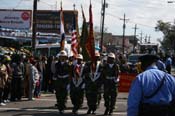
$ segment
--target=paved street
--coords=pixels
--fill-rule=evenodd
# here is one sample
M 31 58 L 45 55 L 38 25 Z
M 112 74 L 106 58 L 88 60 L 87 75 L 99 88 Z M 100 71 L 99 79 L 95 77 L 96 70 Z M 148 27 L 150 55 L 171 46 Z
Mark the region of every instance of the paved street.
M 54 106 L 56 102 L 55 95 L 53 94 L 43 94 L 40 99 L 36 99 L 35 101 L 28 101 L 28 100 L 24 98 L 22 101 L 18 102 L 13 102 L 9 103 L 5 106 L 0 106 L 0 116 L 60 116 L 58 110 Z M 127 94 L 125 93 L 120 93 L 118 96 L 116 107 L 113 116 L 126 116 L 126 110 L 127 98 Z M 68 99 L 67 106 L 67 110 L 66 108 L 64 116 L 69 116 L 74 115 L 71 113 L 72 105 L 70 99 Z M 85 99 L 84 102 L 83 106 L 78 112 L 79 115 L 81 116 L 85 116 L 87 111 L 87 104 L 86 106 L 87 101 Z M 98 109 L 96 113 L 97 116 L 102 116 L 104 112 L 104 101 L 102 100 Z M 86 116 L 90 116 L 92 115 L 88 115 Z

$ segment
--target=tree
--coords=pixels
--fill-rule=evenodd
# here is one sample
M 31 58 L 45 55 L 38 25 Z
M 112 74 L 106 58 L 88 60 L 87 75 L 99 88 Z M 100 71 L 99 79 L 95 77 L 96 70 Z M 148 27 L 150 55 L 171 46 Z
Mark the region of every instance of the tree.
M 166 50 L 174 50 L 175 46 L 175 25 L 173 24 L 168 23 L 170 22 L 164 22 L 161 20 L 160 19 L 157 23 L 156 27 L 155 28 L 156 31 L 161 31 L 162 32 L 164 36 L 162 41 L 159 40 L 160 43 L 163 49 L 164 48 Z

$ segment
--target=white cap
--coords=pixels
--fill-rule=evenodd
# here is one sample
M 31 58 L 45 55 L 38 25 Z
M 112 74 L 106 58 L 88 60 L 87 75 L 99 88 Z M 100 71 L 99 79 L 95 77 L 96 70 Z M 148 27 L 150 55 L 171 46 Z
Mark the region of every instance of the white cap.
M 76 58 L 79 59 L 83 60 L 83 56 L 80 54 L 78 54 Z
M 110 53 L 109 52 L 108 57 L 116 59 L 115 58 L 115 54 L 114 53 Z
M 65 50 L 61 50 L 59 54 L 59 56 L 66 56 L 67 58 L 67 54 Z

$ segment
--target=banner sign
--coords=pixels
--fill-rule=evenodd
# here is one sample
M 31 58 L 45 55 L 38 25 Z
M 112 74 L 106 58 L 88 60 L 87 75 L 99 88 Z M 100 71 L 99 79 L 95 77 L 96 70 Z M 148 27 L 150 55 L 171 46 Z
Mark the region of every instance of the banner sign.
M 31 17 L 32 13 L 31 10 L 2 10 L 1 8 L 0 13 L 0 27 L 3 28 L 8 29 L 23 30 L 29 30 L 31 27 Z
M 137 74 L 135 73 L 131 74 L 133 73 L 121 73 L 120 75 L 119 88 L 119 92 L 129 92 L 130 86 L 131 88 L 132 81 L 136 78 Z
M 53 33 L 57 33 L 60 34 L 60 11 L 43 10 L 38 10 L 36 16 L 36 24 L 37 24 L 36 28 L 37 32 Z M 73 22 L 74 15 L 76 15 L 76 24 L 78 21 L 78 11 L 70 10 L 65 10 L 63 11 L 64 19 L 64 26 L 65 32 L 66 34 L 71 35 Z

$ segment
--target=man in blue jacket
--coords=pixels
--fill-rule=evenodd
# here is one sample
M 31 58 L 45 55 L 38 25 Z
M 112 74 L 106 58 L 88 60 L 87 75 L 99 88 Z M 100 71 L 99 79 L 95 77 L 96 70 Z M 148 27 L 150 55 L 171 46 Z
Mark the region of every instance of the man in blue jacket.
M 127 116 L 174 116 L 175 114 L 170 114 L 173 112 L 171 112 L 174 106 L 172 104 L 175 98 L 175 78 L 169 74 L 158 69 L 156 65 L 157 60 L 158 60 L 157 56 L 153 55 L 145 55 L 140 57 L 141 65 L 142 68 L 144 72 L 140 73 L 142 74 L 137 75 L 136 79 L 134 80 L 130 89 L 128 100 L 128 103 Z

